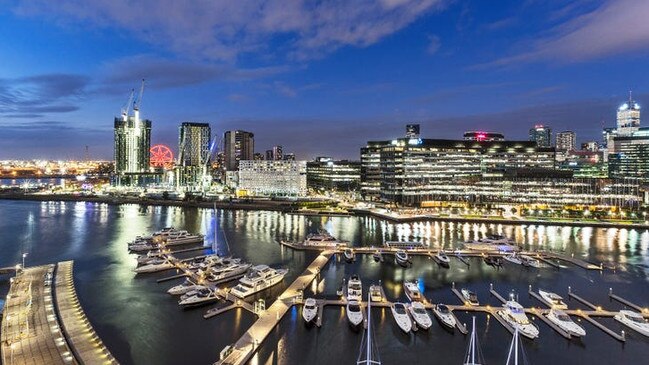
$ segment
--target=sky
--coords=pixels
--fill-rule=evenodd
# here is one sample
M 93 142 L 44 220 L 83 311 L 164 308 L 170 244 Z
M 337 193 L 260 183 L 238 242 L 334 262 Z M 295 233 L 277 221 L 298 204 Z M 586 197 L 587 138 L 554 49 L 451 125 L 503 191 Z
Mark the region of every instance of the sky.
M 420 123 L 422 138 L 459 138 L 468 130 L 503 132 L 508 140 L 527 140 L 529 128 L 535 124 L 549 125 L 554 131 L 574 130 L 579 142 L 601 139 L 601 127 L 614 125 L 616 108 L 628 99 L 629 89 L 641 106 L 649 104 L 649 20 L 648 0 L 318 0 L 208 0 L 186 1 L 164 0 L 0 0 L 0 159 L 78 159 L 86 157 L 105 160 L 113 157 L 113 118 L 119 115 L 132 89 L 138 90 L 142 79 L 146 80 L 140 115 L 153 121 L 152 144 L 162 143 L 177 151 L 179 124 L 184 121 L 208 122 L 219 137 L 227 130 L 238 129 L 254 132 L 257 153 L 279 144 L 302 160 L 321 156 L 359 160 L 359 149 L 369 140 L 385 140 L 404 136 L 406 124 Z

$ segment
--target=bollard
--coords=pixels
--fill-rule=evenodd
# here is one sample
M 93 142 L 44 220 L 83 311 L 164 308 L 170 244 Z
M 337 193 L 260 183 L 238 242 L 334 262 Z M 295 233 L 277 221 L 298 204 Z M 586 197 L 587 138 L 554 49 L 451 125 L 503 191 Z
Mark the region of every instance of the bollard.
M 623 329 L 621 332 L 621 336 L 624 341 L 625 339 L 625 332 Z
M 568 293 L 571 294 L 571 286 L 568 286 Z
M 452 282 L 452 288 L 455 289 L 455 282 Z
M 490 290 L 493 290 L 493 283 L 490 283 Z
M 609 296 L 611 296 L 613 292 L 612 288 L 609 288 Z

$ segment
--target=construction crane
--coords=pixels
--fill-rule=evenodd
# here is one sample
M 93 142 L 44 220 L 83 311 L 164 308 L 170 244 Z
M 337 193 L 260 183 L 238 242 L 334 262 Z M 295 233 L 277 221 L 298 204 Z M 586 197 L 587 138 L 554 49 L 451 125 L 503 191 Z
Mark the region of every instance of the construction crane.
M 122 119 L 123 121 L 127 121 L 129 112 L 130 111 L 130 107 L 133 101 L 134 95 L 134 89 L 131 89 L 131 91 L 128 100 L 125 105 L 121 108 L 121 113 Z
M 133 106 L 134 116 L 136 124 L 140 122 L 139 112 L 141 107 L 143 95 L 144 88 L 145 84 L 145 80 L 143 79 L 142 79 L 140 91 L 138 97 L 134 100 L 133 101 Z

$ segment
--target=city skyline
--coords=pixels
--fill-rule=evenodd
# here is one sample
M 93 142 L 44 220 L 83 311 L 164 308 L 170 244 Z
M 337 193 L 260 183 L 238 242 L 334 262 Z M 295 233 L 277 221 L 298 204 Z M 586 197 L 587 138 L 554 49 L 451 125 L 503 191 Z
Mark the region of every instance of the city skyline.
M 648 98 L 642 64 L 649 38 L 643 16 L 649 14 L 649 5 L 620 1 L 581 1 L 577 7 L 565 0 L 551 6 L 530 2 L 503 2 L 491 7 L 475 1 L 427 1 L 417 3 L 387 0 L 373 4 L 346 5 L 345 16 L 327 23 L 321 19 L 333 9 L 325 3 L 316 9 L 298 2 L 279 11 L 272 2 L 256 10 L 260 23 L 246 13 L 257 3 L 249 2 L 229 20 L 218 16 L 224 4 L 201 5 L 192 11 L 182 6 L 145 13 L 146 4 L 135 4 L 124 13 L 118 2 L 95 2 L 72 12 L 73 5 L 52 6 L 46 2 L 13 3 L 0 12 L 3 33 L 8 35 L 0 49 L 13 57 L 3 59 L 0 74 L 0 134 L 13 136 L 0 141 L 1 158 L 82 158 L 88 145 L 92 159 L 112 158 L 112 121 L 142 77 L 147 81 L 141 116 L 153 121 L 151 144 L 164 143 L 176 150 L 178 124 L 189 119 L 209 122 L 215 135 L 236 129 L 252 131 L 258 146 L 282 145 L 304 160 L 321 155 L 358 160 L 358 148 L 367 141 L 402 137 L 403 124 L 419 123 L 425 138 L 460 138 L 465 131 L 480 130 L 504 133 L 508 140 L 526 140 L 529 128 L 540 122 L 556 131 L 575 130 L 578 141 L 601 140 L 601 127 L 614 127 L 617 107 L 627 100 L 630 88 L 641 107 Z M 617 38 L 598 41 L 596 26 Z M 218 25 L 218 21 L 239 30 L 239 39 Z M 584 44 L 587 51 L 570 51 L 574 44 Z M 303 20 L 290 22 L 291 14 L 303 15 Z M 214 27 L 213 33 L 198 32 L 204 27 Z M 617 28 L 622 20 L 632 32 Z

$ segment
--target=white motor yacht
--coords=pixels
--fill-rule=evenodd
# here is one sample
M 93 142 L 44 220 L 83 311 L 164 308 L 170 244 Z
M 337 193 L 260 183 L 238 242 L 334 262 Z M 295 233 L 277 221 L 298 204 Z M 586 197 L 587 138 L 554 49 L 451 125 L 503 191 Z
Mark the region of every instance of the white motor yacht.
M 284 277 L 289 271 L 286 269 L 273 269 L 266 265 L 257 265 L 252 268 L 250 272 L 240 279 L 240 281 L 238 285 L 231 289 L 232 294 L 242 299 L 253 294 L 273 286 L 281 282 Z
M 397 250 L 395 254 L 395 262 L 399 265 L 405 268 L 406 268 L 411 264 L 410 259 L 408 253 L 404 250 Z
M 216 293 L 208 288 L 204 288 L 197 290 L 188 292 L 181 297 L 179 303 L 178 303 L 181 307 L 186 308 L 198 306 L 206 304 L 217 301 L 219 299 Z
M 423 297 L 420 290 L 419 291 L 418 282 L 416 281 L 405 281 L 403 284 L 404 290 L 407 297 L 413 302 L 418 301 L 422 301 Z
M 519 256 L 523 266 L 538 268 L 540 268 L 541 264 L 539 260 L 531 257 L 527 255 L 521 255 Z
M 514 264 L 520 265 L 522 264 L 522 260 L 520 258 L 516 253 L 511 253 L 513 254 L 506 255 L 502 258 L 507 261 Z
M 158 250 L 159 251 L 150 251 L 145 254 L 139 255 L 138 255 L 137 259 L 137 263 L 141 265 L 150 263 L 155 260 L 160 258 L 163 254 L 162 252 Z
M 310 323 L 317 317 L 318 309 L 316 301 L 314 298 L 307 298 L 304 303 L 302 311 L 302 316 L 306 323 Z
M 144 244 L 138 244 L 129 246 L 129 250 L 136 253 L 139 252 L 144 252 L 158 249 L 158 246 L 154 244 L 148 244 L 142 243 Z
M 456 325 L 455 319 L 450 310 L 446 305 L 442 304 L 438 304 L 433 307 L 433 312 L 435 315 L 443 325 L 451 329 L 453 329 Z
M 564 302 L 562 297 L 555 293 L 546 291 L 539 289 L 538 292 L 540 296 L 544 299 L 551 308 L 556 309 L 564 310 L 568 308 L 567 304 Z
M 476 293 L 466 288 L 462 288 L 464 289 L 461 289 L 461 293 L 465 300 L 467 302 L 474 306 L 478 306 L 479 304 L 478 298 Z
M 581 337 L 586 335 L 585 329 L 581 326 L 574 322 L 566 313 L 561 310 L 557 309 L 551 309 L 549 313 L 546 316 L 546 318 L 559 327 L 570 334 L 572 336 Z
M 408 308 L 410 314 L 420 328 L 427 329 L 432 326 L 432 320 L 426 310 L 423 304 L 419 302 L 413 302 Z
M 538 337 L 539 333 L 538 329 L 528 318 L 524 311 L 524 308 L 517 302 L 513 300 L 508 300 L 505 304 L 502 309 L 497 312 L 507 323 L 519 331 L 522 335 L 531 339 Z
M 158 259 L 146 265 L 135 268 L 134 271 L 137 273 L 152 273 L 170 269 L 174 268 L 174 265 L 170 262 L 164 259 Z
M 371 285 L 369 288 L 370 300 L 374 302 L 381 302 L 383 301 L 383 297 L 382 292 L 380 286 L 376 285 Z
M 362 301 L 362 283 L 357 274 L 352 275 L 347 284 L 347 301 Z
M 207 280 L 214 284 L 219 284 L 233 279 L 239 277 L 243 275 L 251 268 L 252 264 L 244 264 L 234 263 L 224 268 L 214 271 L 208 270 Z
M 206 288 L 204 285 L 200 285 L 195 283 L 188 278 L 181 283 L 181 284 L 174 286 L 169 289 L 168 289 L 167 293 L 171 295 L 182 295 L 187 293 L 191 291 L 198 290 Z
M 198 243 L 202 243 L 204 240 L 204 236 L 199 234 L 196 235 L 188 233 L 187 231 L 182 231 L 177 234 L 168 236 L 164 243 L 165 246 L 173 246 L 189 244 Z
M 338 239 L 333 236 L 326 231 L 320 231 L 317 233 L 308 234 L 306 238 L 301 245 L 307 246 L 326 247 L 331 247 L 348 246 L 350 242 Z
M 409 333 L 412 329 L 412 322 L 408 314 L 406 307 L 404 303 L 397 302 L 391 306 L 391 310 L 394 318 L 397 324 L 405 333 Z
M 355 300 L 347 302 L 346 310 L 346 314 L 350 324 L 355 328 L 361 325 L 363 321 L 363 316 L 359 302 Z
M 614 316 L 614 319 L 628 327 L 645 336 L 649 336 L 649 322 L 639 313 L 633 311 L 627 310 L 620 310 L 620 312 Z
M 443 267 L 449 267 L 450 265 L 450 260 L 449 258 L 443 250 L 439 250 L 433 257 L 437 264 Z

